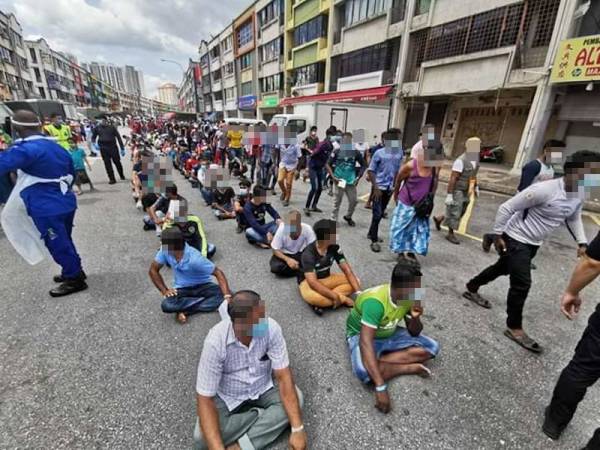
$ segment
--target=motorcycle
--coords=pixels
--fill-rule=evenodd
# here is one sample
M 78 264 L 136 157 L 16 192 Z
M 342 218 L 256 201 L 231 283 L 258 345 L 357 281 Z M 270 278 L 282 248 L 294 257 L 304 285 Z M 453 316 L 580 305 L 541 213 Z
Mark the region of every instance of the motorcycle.
M 498 164 L 502 164 L 504 156 L 504 148 L 499 145 L 494 146 L 487 146 L 481 147 L 480 154 L 480 162 L 489 162 Z

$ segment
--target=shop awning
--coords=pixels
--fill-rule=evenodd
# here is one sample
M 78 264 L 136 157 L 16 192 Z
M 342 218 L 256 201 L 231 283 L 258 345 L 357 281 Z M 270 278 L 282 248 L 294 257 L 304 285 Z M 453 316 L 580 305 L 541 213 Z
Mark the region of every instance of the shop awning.
M 393 85 L 386 85 L 379 87 L 346 91 L 325 93 L 313 95 L 296 97 L 289 97 L 285 98 L 280 102 L 280 106 L 288 106 L 300 103 L 325 102 L 342 102 L 351 103 L 370 102 L 383 100 L 388 97 L 393 88 Z

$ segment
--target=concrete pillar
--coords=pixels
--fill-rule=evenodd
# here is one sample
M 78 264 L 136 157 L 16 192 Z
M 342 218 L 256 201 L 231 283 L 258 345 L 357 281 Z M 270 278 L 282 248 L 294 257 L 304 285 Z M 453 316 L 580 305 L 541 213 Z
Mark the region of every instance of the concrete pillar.
M 553 108 L 556 94 L 556 90 L 550 82 L 550 70 L 561 41 L 567 38 L 572 30 L 573 18 L 579 0 L 561 0 L 551 39 L 543 68 L 544 73 L 538 83 L 520 143 L 519 147 L 511 173 L 518 174 L 524 164 L 535 158 L 541 149 L 544 137 Z
M 404 22 L 404 28 L 401 35 L 401 41 L 395 83 L 396 87 L 392 104 L 391 117 L 390 126 L 403 129 L 406 120 L 407 110 L 407 106 L 402 96 L 402 87 L 408 62 L 410 37 L 410 32 L 412 21 L 416 7 L 416 0 L 407 0 L 406 4 Z

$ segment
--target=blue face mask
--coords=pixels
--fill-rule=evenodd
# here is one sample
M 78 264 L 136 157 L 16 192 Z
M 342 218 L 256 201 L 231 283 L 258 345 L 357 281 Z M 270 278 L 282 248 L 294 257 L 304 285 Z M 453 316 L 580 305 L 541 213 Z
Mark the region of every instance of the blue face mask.
M 256 338 L 265 337 L 268 333 L 269 327 L 267 318 L 261 318 L 258 323 L 254 324 L 253 324 L 251 332 L 252 337 L 258 337 Z

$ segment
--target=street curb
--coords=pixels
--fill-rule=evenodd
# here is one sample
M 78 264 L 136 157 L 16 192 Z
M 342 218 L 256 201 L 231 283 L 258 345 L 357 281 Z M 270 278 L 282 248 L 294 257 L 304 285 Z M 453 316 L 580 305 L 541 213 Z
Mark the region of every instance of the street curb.
M 517 192 L 516 188 L 510 186 L 502 185 L 495 183 L 481 181 L 477 183 L 481 191 L 483 191 L 503 194 L 511 196 L 514 196 Z M 600 203 L 593 201 L 585 201 L 583 210 L 590 212 L 596 213 L 600 213 Z M 440 174 L 439 179 L 442 182 L 447 183 L 450 177 Z

